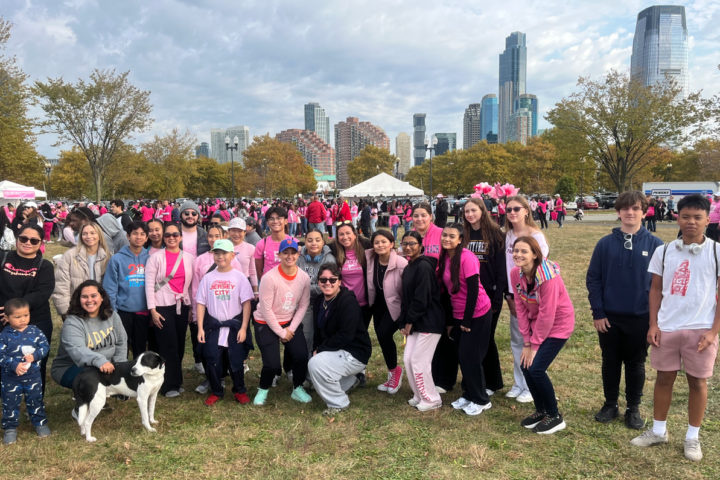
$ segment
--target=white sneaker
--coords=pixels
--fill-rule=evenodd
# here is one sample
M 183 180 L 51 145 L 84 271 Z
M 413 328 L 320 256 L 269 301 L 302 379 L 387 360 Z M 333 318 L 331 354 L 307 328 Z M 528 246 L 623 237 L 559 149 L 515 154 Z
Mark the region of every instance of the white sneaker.
M 644 432 L 640 435 L 632 439 L 630 442 L 632 445 L 640 447 L 648 447 L 656 445 L 668 443 L 669 439 L 668 435 L 666 431 L 664 435 L 658 435 L 654 433 L 652 427 Z
M 492 405 L 489 401 L 486 405 L 480 405 L 470 402 L 467 406 L 462 409 L 467 415 L 471 416 L 475 416 L 492 407 Z
M 210 387 L 209 380 L 205 379 L 201 384 L 196 387 L 195 392 L 199 394 L 207 394 L 207 391 L 208 393 Z
M 412 407 L 416 407 L 420 402 L 421 401 L 414 398 L 412 398 L 408 400 L 408 404 Z
M 493 390 L 487 389 L 486 388 L 486 393 L 489 397 L 490 396 L 494 395 L 495 392 Z
M 165 395 L 165 397 L 170 398 L 175 398 L 180 396 L 180 392 L 176 390 L 170 390 L 172 391 L 168 391 Z
M 514 386 L 505 394 L 505 397 L 510 398 L 516 398 L 522 394 L 523 393 L 523 389 L 516 385 L 512 385 Z
M 527 390 L 524 390 L 520 395 L 516 397 L 516 400 L 520 403 L 528 403 L 533 402 L 533 398 L 531 393 Z
M 281 378 L 279 375 L 276 375 L 273 380 L 272 385 L 273 389 L 275 386 L 276 388 L 278 383 Z
M 442 407 L 442 403 L 438 403 L 438 404 L 431 405 L 419 404 L 416 406 L 417 410 L 421 412 L 432 411 L 430 410 L 438 409 Z
M 446 394 L 447 392 L 444 388 L 437 386 L 436 387 L 436 391 L 440 394 Z
M 288 371 L 287 373 L 286 371 L 286 377 L 290 384 L 292 385 L 293 383 L 293 373 L 292 371 Z
M 195 363 L 194 368 L 198 374 L 203 375 L 205 375 L 205 370 L 202 363 L 198 362 L 200 363 Z
M 244 363 L 243 365 L 244 373 L 246 373 L 250 370 L 248 365 L 246 364 L 248 363 Z
M 685 439 L 684 444 L 684 456 L 689 460 L 694 461 L 698 461 L 702 460 L 703 456 L 699 439 L 695 438 L 696 439 Z
M 464 398 L 465 397 L 460 397 L 459 399 L 455 401 L 451 404 L 454 409 L 458 410 L 463 409 L 467 406 L 472 403 L 471 401 Z
M 387 380 L 385 383 L 378 385 L 377 389 L 378 391 L 387 392 L 388 390 L 388 384 L 389 384 L 392 377 L 392 373 L 388 372 L 387 376 Z

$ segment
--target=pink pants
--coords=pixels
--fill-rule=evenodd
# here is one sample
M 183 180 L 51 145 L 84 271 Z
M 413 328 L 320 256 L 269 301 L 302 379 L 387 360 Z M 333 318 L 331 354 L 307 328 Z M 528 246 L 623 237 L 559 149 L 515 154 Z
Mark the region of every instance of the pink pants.
M 45 237 L 44 240 L 48 242 L 51 238 L 51 234 L 53 226 L 53 222 L 44 222 L 43 226 L 44 228 Z
M 422 333 L 413 333 L 407 337 L 407 342 L 404 353 L 404 362 L 410 386 L 414 394 L 414 399 L 419 401 L 423 406 L 434 406 L 442 403 L 440 395 L 437 391 L 432 376 L 432 359 L 437 345 L 442 334 Z

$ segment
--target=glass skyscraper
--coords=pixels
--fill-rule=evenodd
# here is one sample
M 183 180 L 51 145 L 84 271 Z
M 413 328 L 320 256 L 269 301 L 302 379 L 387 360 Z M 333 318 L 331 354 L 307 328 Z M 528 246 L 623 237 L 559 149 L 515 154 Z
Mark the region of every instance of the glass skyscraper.
M 536 95 L 530 94 L 521 94 L 515 102 L 514 107 L 514 111 L 517 111 L 522 108 L 527 109 L 531 114 L 531 119 L 532 123 L 531 128 L 531 136 L 536 137 L 538 134 L 538 100 Z
M 304 105 L 305 130 L 309 130 L 315 132 L 326 144 L 330 145 L 330 120 L 328 116 L 326 116 L 325 111 L 318 103 L 312 102 Z
M 413 148 L 414 166 L 419 166 L 425 161 L 426 149 L 424 143 L 426 132 L 426 126 L 425 124 L 426 114 L 422 113 L 418 113 L 413 115 L 413 126 L 414 130 L 413 135 Z
M 480 140 L 485 140 L 489 143 L 497 143 L 498 125 L 498 100 L 496 94 L 488 94 L 483 97 L 481 102 L 482 108 L 481 113 Z M 490 142 L 492 138 L 494 141 Z
M 439 140 L 436 146 L 434 155 L 442 155 L 447 152 L 457 149 L 457 133 L 435 133 L 434 136 Z
M 631 60 L 631 78 L 647 86 L 664 81 L 666 75 L 671 76 L 683 90 L 682 97 L 688 94 L 689 86 L 688 53 L 689 55 L 688 33 L 685 10 L 684 6 L 652 6 L 638 13 Z
M 481 140 L 480 136 L 481 128 L 481 115 L 482 105 L 479 103 L 474 103 L 469 105 L 465 112 L 463 119 L 463 149 L 467 150 L 476 144 Z
M 499 89 L 498 112 L 498 134 L 500 143 L 505 143 L 507 139 L 506 124 L 514 110 L 515 101 L 520 94 L 524 94 L 526 89 L 527 55 L 526 36 L 523 32 L 513 32 L 506 40 L 506 50 L 499 55 Z

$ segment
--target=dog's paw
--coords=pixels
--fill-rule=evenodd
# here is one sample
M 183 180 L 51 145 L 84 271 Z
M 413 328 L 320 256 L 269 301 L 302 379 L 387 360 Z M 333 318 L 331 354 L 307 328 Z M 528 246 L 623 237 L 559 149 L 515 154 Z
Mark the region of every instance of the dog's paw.
M 154 420 L 150 420 L 150 423 L 152 424 L 156 424 L 160 423 L 158 421 L 153 419 Z
M 91 443 L 95 442 L 98 440 L 94 437 L 87 437 L 86 440 Z

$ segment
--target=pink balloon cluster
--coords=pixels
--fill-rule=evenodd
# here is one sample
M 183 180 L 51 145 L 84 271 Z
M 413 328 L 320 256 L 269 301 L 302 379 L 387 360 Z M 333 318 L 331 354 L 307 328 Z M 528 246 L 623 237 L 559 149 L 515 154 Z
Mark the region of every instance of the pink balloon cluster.
M 496 183 L 492 186 L 485 182 L 482 182 L 474 186 L 475 193 L 470 196 L 477 198 L 482 198 L 483 194 L 495 199 L 505 198 L 517 195 L 519 192 L 519 188 L 517 188 L 513 185 L 507 183 L 503 185 Z

